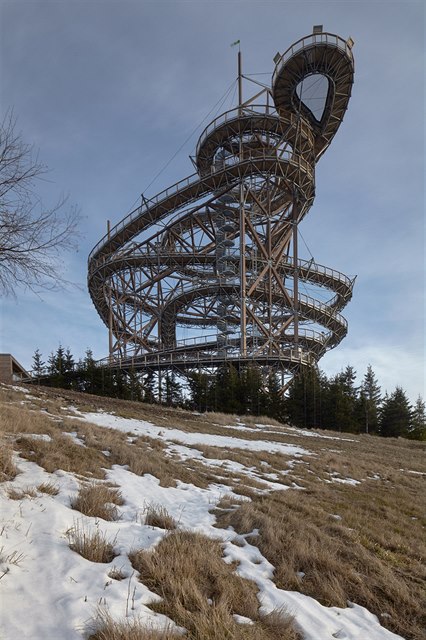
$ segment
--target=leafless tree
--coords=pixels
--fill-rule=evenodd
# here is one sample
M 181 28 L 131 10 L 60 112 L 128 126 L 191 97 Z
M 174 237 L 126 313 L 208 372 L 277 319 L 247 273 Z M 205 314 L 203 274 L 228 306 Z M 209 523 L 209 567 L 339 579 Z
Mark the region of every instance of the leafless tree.
M 12 112 L 8 112 L 0 124 L 0 295 L 15 295 L 16 288 L 20 286 L 35 291 L 60 288 L 65 285 L 66 281 L 62 274 L 63 252 L 77 248 L 78 226 L 80 217 L 76 207 L 67 207 L 67 198 L 62 197 L 53 208 L 45 208 L 36 190 L 37 183 L 47 172 L 46 167 L 40 163 L 32 146 L 25 143 L 20 133 L 16 133 L 16 120 Z

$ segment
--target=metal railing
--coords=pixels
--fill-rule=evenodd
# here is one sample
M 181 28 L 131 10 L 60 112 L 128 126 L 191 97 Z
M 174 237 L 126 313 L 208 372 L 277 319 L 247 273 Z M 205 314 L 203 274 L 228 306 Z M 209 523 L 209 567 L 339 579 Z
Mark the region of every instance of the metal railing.
M 206 175 L 201 178 L 198 173 L 192 174 L 186 178 L 163 190 L 127 215 L 121 221 L 111 228 L 109 233 L 105 234 L 98 243 L 94 246 L 89 255 L 88 259 L 89 263 L 96 255 L 102 249 L 107 246 L 127 227 L 133 222 L 148 212 L 155 207 L 165 206 L 168 200 L 172 197 L 194 186 L 198 183 L 205 186 L 204 192 L 211 191 L 212 185 L 208 184 L 210 178 L 215 175 L 218 179 L 221 175 L 228 179 L 223 181 L 224 183 L 229 182 L 228 178 L 229 166 L 225 166 L 219 170 L 212 169 L 211 173 Z M 263 152 L 257 152 L 252 155 L 246 155 L 242 161 L 238 159 L 230 166 L 250 167 L 250 164 L 254 166 L 260 161 L 289 165 L 305 174 L 311 179 L 313 179 L 314 171 L 310 164 L 301 157 L 287 151 L 284 152 L 285 159 L 272 155 L 268 149 Z M 153 222 L 158 221 L 161 217 L 157 217 Z M 238 178 L 233 176 L 233 181 Z M 201 197 L 201 193 L 196 196 Z
M 201 133 L 197 143 L 195 156 L 198 157 L 200 149 L 203 144 L 213 131 L 219 128 L 223 125 L 231 121 L 235 121 L 247 119 L 254 117 L 266 117 L 279 121 L 280 119 L 275 109 L 275 107 L 266 105 L 250 105 L 250 108 L 246 107 L 238 107 L 223 113 L 210 122 Z
M 302 38 L 297 41 L 283 53 L 281 57 L 278 61 L 272 76 L 272 85 L 274 85 L 276 77 L 279 73 L 286 62 L 297 53 L 306 48 L 319 45 L 324 45 L 333 46 L 342 51 L 347 55 L 352 62 L 354 61 L 352 50 L 348 40 L 345 40 L 337 35 L 326 32 L 318 34 L 312 34 Z

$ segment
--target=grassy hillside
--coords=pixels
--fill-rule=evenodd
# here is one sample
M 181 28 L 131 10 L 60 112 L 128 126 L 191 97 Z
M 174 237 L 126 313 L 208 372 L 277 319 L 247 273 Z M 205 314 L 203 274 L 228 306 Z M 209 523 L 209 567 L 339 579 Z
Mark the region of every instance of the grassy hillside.
M 0 497 L 2 516 L 0 531 L 0 602 L 5 637 L 110 640 L 155 640 L 185 637 L 191 640 L 328 640 L 335 638 L 358 640 L 424 639 L 425 592 L 425 444 L 412 441 L 297 430 L 266 419 L 196 413 L 39 387 L 0 387 Z

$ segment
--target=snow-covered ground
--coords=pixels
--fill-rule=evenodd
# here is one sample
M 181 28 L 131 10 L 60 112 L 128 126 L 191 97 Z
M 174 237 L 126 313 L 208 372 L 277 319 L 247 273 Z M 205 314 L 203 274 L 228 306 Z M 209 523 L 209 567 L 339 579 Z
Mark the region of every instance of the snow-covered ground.
M 169 619 L 152 611 L 148 605 L 160 598 L 140 582 L 129 561 L 128 554 L 135 549 L 147 549 L 158 543 L 167 531 L 144 524 L 143 511 L 147 503 L 162 505 L 183 529 L 201 533 L 224 541 L 224 562 L 238 562 L 238 573 L 258 584 L 260 603 L 266 613 L 282 605 L 294 615 L 297 627 L 305 640 L 395 640 L 400 637 L 383 628 L 376 617 L 362 607 L 349 603 L 347 608 L 325 607 L 312 598 L 300 593 L 278 589 L 273 581 L 273 568 L 256 547 L 232 530 L 218 529 L 211 511 L 222 497 L 233 494 L 230 485 L 215 483 L 204 489 L 193 485 L 178 482 L 176 487 L 162 487 L 153 475 L 138 476 L 121 466 L 114 466 L 108 471 L 106 480 L 119 488 L 125 503 L 119 507 L 120 520 L 113 522 L 87 517 L 72 509 L 69 502 L 77 494 L 80 484 L 75 474 L 62 471 L 48 473 L 35 464 L 16 456 L 15 460 L 20 472 L 13 481 L 0 484 L 0 606 L 1 616 L 0 639 L 5 640 L 81 640 L 87 637 L 88 623 L 100 607 L 106 609 L 113 618 L 136 617 L 145 623 L 160 628 L 171 623 Z M 184 460 L 193 457 L 217 470 L 219 465 L 257 479 L 255 470 L 231 460 L 216 460 L 203 457 L 196 445 L 211 445 L 227 450 L 234 448 L 282 453 L 296 461 L 299 456 L 311 454 L 301 447 L 281 442 L 262 441 L 259 429 L 259 441 L 227 436 L 190 433 L 171 427 L 158 426 L 144 421 L 125 419 L 102 412 L 85 414 L 74 411 L 76 418 L 107 428 L 113 428 L 128 433 L 161 439 L 166 445 L 166 451 Z M 70 549 L 66 532 L 77 525 L 91 531 L 98 529 L 113 542 L 116 556 L 110 564 L 92 563 Z M 272 473 L 269 481 L 262 475 L 265 491 L 289 488 L 280 483 L 280 476 Z M 33 494 L 13 501 L 7 496 L 11 488 L 24 491 L 31 488 Z M 43 483 L 53 484 L 58 490 L 57 495 L 47 495 L 33 489 Z M 108 576 L 113 567 L 120 570 L 125 578 L 119 581 Z M 84 446 L 75 432 L 69 436 Z M 231 542 L 238 538 L 238 545 Z

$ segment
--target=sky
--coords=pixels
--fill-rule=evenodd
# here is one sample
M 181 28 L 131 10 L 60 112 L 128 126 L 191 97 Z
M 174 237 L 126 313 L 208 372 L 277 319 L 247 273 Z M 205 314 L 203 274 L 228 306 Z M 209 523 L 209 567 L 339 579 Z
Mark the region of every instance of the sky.
M 17 288 L 16 297 L 0 300 L 0 352 L 12 353 L 22 365 L 31 368 L 33 351 L 38 348 L 45 359 L 61 344 L 79 358 L 90 347 L 98 359 L 108 354 L 108 333 L 91 302 L 86 286 L 88 253 L 106 231 L 107 218 L 115 224 L 139 202 L 142 191 L 149 197 L 194 172 L 188 155 L 193 153 L 205 118 L 237 77 L 236 50 L 229 45 L 240 38 L 244 74 L 273 73 L 273 57 L 320 24 L 329 32 L 354 39 L 355 80 L 348 112 L 329 149 L 316 167 L 316 200 L 300 227 L 305 255 L 349 275 L 357 275 L 353 298 L 343 313 L 349 323 L 348 337 L 320 361 L 320 367 L 331 376 L 350 364 L 355 367 L 360 382 L 370 363 L 384 392 L 402 386 L 412 401 L 425 394 L 424 379 L 425 278 L 424 219 L 424 90 L 425 15 L 422 1 L 261 1 L 233 0 L 146 1 L 0 0 L 0 106 L 2 114 L 12 107 L 24 140 L 38 148 L 40 159 L 50 171 L 37 188 L 46 205 L 53 205 L 63 193 L 81 212 L 79 251 L 63 255 L 63 276 L 75 284 L 62 292 L 35 293 Z

